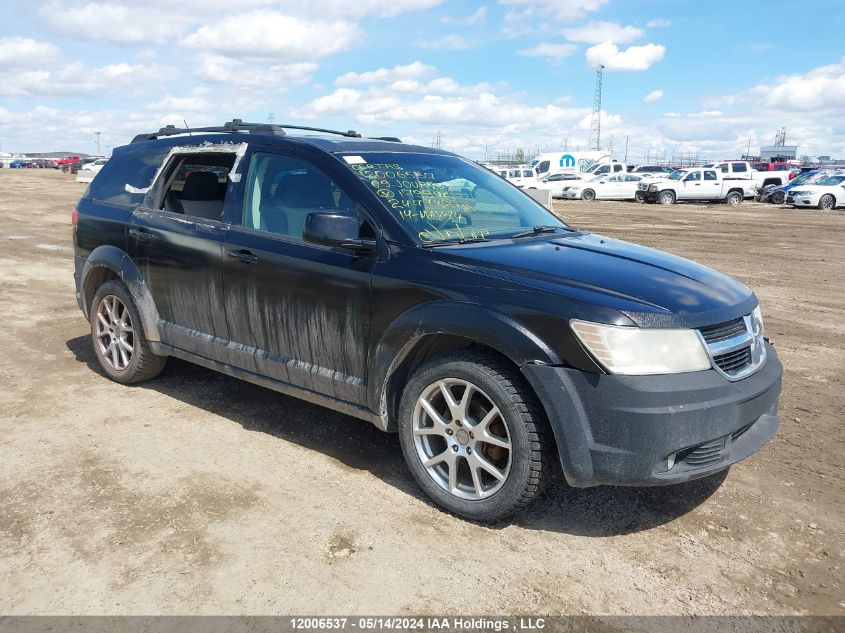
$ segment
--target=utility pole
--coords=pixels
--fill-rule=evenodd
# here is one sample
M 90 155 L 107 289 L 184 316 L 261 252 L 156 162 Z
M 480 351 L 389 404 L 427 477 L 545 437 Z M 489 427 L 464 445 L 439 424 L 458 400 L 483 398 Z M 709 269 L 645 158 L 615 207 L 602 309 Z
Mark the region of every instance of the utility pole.
M 749 158 L 750 154 L 750 148 L 752 137 L 751 133 L 749 136 L 746 154 L 745 157 L 746 161 Z
M 627 135 L 626 134 L 625 147 L 625 151 L 624 162 L 627 166 L 628 148 L 629 136 Z
M 269 124 L 273 124 L 275 119 L 275 116 L 273 112 L 269 112 L 267 118 Z
M 100 138 L 101 132 L 99 131 L 95 131 L 96 138 L 97 156 L 100 156 L 101 154 Z
M 591 123 L 588 145 L 588 150 L 601 150 L 601 118 L 602 96 L 602 86 L 604 65 L 599 65 L 596 70 L 594 98 Z

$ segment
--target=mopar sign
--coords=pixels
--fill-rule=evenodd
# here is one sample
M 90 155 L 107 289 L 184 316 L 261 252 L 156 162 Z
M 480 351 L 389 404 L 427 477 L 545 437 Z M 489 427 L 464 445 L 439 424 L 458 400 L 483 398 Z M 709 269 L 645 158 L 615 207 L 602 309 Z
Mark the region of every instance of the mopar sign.
M 561 157 L 560 162 L 560 167 L 575 167 L 576 163 L 575 157 L 570 154 L 566 154 Z

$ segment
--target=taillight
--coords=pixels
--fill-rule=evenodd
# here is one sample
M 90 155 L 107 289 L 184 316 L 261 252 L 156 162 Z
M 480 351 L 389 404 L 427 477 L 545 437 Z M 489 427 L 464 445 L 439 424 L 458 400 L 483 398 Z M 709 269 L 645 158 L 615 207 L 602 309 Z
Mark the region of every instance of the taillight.
M 74 231 L 76 230 L 79 218 L 79 213 L 78 209 L 75 207 L 73 208 L 72 217 L 72 227 Z

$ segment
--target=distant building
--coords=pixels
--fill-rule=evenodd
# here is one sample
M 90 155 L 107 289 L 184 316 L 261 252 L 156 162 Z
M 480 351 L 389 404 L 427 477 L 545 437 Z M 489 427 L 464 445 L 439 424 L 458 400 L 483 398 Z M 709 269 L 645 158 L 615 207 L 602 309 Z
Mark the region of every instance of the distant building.
M 767 162 L 781 162 L 785 161 L 796 160 L 797 154 L 798 146 L 782 145 L 778 145 L 774 146 L 765 146 L 761 147 L 760 156 L 761 160 Z

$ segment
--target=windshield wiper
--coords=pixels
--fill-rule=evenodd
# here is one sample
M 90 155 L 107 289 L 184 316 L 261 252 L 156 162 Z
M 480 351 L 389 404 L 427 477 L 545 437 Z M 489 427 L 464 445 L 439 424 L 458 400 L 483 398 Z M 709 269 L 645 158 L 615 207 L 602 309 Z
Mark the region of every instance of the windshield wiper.
M 421 243 L 424 248 L 459 245 L 482 242 L 490 242 L 488 238 L 479 238 L 460 238 L 456 240 L 441 240 Z
M 512 239 L 516 239 L 534 236 L 546 233 L 552 233 L 558 230 L 574 230 L 567 227 L 546 225 L 544 226 L 536 226 L 531 229 L 513 234 L 509 237 Z

